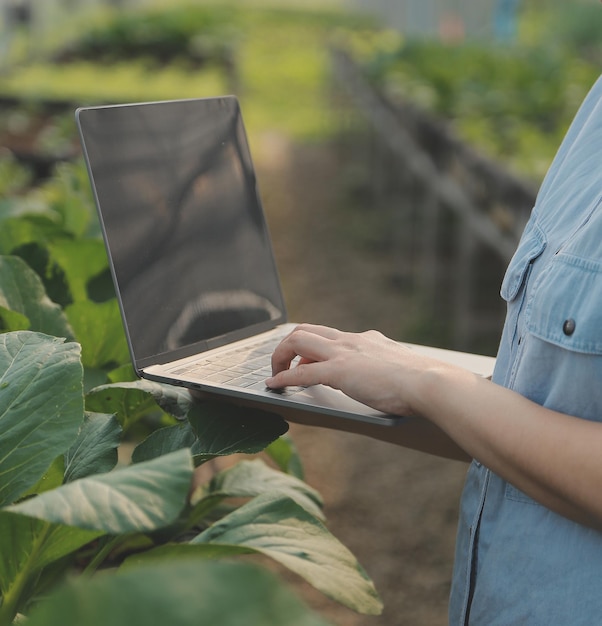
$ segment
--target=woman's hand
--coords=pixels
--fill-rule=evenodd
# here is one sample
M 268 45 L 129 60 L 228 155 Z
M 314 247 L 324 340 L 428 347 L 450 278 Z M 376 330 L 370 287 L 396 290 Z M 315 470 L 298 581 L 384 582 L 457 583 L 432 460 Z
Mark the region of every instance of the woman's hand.
M 273 388 L 289 386 L 307 386 L 322 384 L 338 389 L 356 400 L 383 412 L 394 415 L 415 416 L 420 414 L 418 389 L 420 376 L 430 368 L 451 367 L 437 361 L 420 355 L 376 331 L 369 331 L 357 334 L 344 332 L 327 327 L 304 324 L 297 327 L 286 337 L 276 349 L 272 357 L 273 376 L 265 381 L 267 386 Z M 294 364 L 296 357 L 301 358 Z
M 547 507 L 577 522 L 602 529 L 602 500 L 598 494 L 602 479 L 602 424 L 558 413 L 534 403 L 522 396 L 468 371 L 421 355 L 373 331 L 358 334 L 348 333 L 320 326 L 300 325 L 276 349 L 272 357 L 273 376 L 266 381 L 267 386 L 275 388 L 291 385 L 309 386 L 320 383 L 339 389 L 356 400 L 387 413 L 425 418 L 409 421 L 412 425 L 432 424 L 470 456 L 478 459 L 495 472 Z M 384 431 L 393 440 L 405 445 L 404 427 Z M 431 435 L 426 428 L 409 446 L 429 450 L 420 441 Z M 298 356 L 298 363 L 290 367 Z

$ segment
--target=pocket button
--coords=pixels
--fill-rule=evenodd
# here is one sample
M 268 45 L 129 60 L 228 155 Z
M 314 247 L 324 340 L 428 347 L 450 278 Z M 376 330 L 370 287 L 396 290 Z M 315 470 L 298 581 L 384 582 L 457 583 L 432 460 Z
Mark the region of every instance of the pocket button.
M 576 326 L 575 320 L 571 318 L 570 318 L 566 320 L 565 321 L 563 325 L 563 331 L 566 336 L 570 336 L 574 333 Z

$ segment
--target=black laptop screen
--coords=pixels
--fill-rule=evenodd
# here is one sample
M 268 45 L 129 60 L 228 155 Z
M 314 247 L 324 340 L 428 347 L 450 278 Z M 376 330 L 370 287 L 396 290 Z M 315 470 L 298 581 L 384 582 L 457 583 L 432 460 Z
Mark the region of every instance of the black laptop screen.
M 267 328 L 284 320 L 285 312 L 271 248 L 257 191 L 255 176 L 237 100 L 232 97 L 79 109 L 77 117 L 86 158 L 95 194 L 130 346 L 137 365 L 169 361 L 168 355 L 179 357 L 232 333 L 246 335 L 245 329 Z

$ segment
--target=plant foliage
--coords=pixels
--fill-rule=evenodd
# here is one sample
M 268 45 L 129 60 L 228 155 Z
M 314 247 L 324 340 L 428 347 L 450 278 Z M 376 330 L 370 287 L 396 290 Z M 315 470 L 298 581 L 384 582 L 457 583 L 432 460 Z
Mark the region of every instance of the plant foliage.
M 32 626 L 62 626 L 66 624 L 84 624 L 88 626 L 130 626 L 134 624 L 168 624 L 172 626 L 188 626 L 192 624 L 218 624 L 222 626 L 237 626 L 241 624 L 256 624 L 264 626 L 327 626 L 324 621 L 308 613 L 304 606 L 269 573 L 249 564 L 236 564 L 195 559 L 186 561 L 168 561 L 145 566 L 143 573 L 137 569 L 99 576 L 92 581 L 82 580 L 72 582 L 34 612 L 28 622 Z M 149 594 L 149 589 L 159 592 Z
M 121 12 L 105 24 L 93 27 L 72 44 L 58 53 L 57 59 L 62 61 L 85 60 L 101 63 L 121 62 L 125 59 L 144 59 L 154 64 L 181 63 L 194 69 L 207 64 L 227 65 L 231 63 L 232 48 L 236 42 L 236 15 L 232 8 L 227 6 L 191 6 L 168 11 L 153 9 L 141 13 Z
M 381 612 L 381 604 L 372 584 L 355 558 L 325 527 L 320 495 L 297 476 L 302 474 L 293 443 L 283 436 L 289 427 L 278 415 L 209 401 L 197 401 L 184 389 L 133 378 L 114 294 L 108 285 L 107 263 L 93 215 L 89 193 L 81 185 L 81 164 L 65 166 L 43 188 L 4 200 L 0 214 L 0 608 L 0 626 L 10 625 L 18 614 L 26 614 L 33 624 L 145 623 L 150 624 L 239 623 L 242 614 L 248 623 L 317 625 L 322 623 L 258 566 L 215 562 L 225 558 L 259 552 L 281 563 L 332 598 L 357 611 L 370 614 Z M 265 451 L 264 457 L 212 469 L 203 481 L 194 468 L 234 454 L 256 455 Z M 86 581 L 64 583 L 77 574 Z
M 408 98 L 450 121 L 465 139 L 497 158 L 505 161 L 526 177 L 541 179 L 581 101 L 599 74 L 599 68 L 560 48 L 518 45 L 504 50 L 497 47 L 474 43 L 450 45 L 429 41 L 401 41 L 395 45 L 382 48 L 377 45 L 365 59 L 365 67 L 371 78 L 393 98 L 401 96 Z

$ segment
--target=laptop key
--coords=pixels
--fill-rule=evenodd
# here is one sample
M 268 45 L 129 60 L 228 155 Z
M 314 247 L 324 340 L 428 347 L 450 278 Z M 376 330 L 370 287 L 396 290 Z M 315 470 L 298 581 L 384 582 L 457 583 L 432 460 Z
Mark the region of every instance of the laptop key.
M 206 380 L 212 382 L 227 383 L 233 379 L 232 375 L 226 372 L 218 372 L 202 377 Z M 193 373 L 197 374 L 196 372 Z
M 228 384 L 233 386 L 245 388 L 251 387 L 259 382 L 258 380 L 254 378 L 241 377 L 231 380 Z

